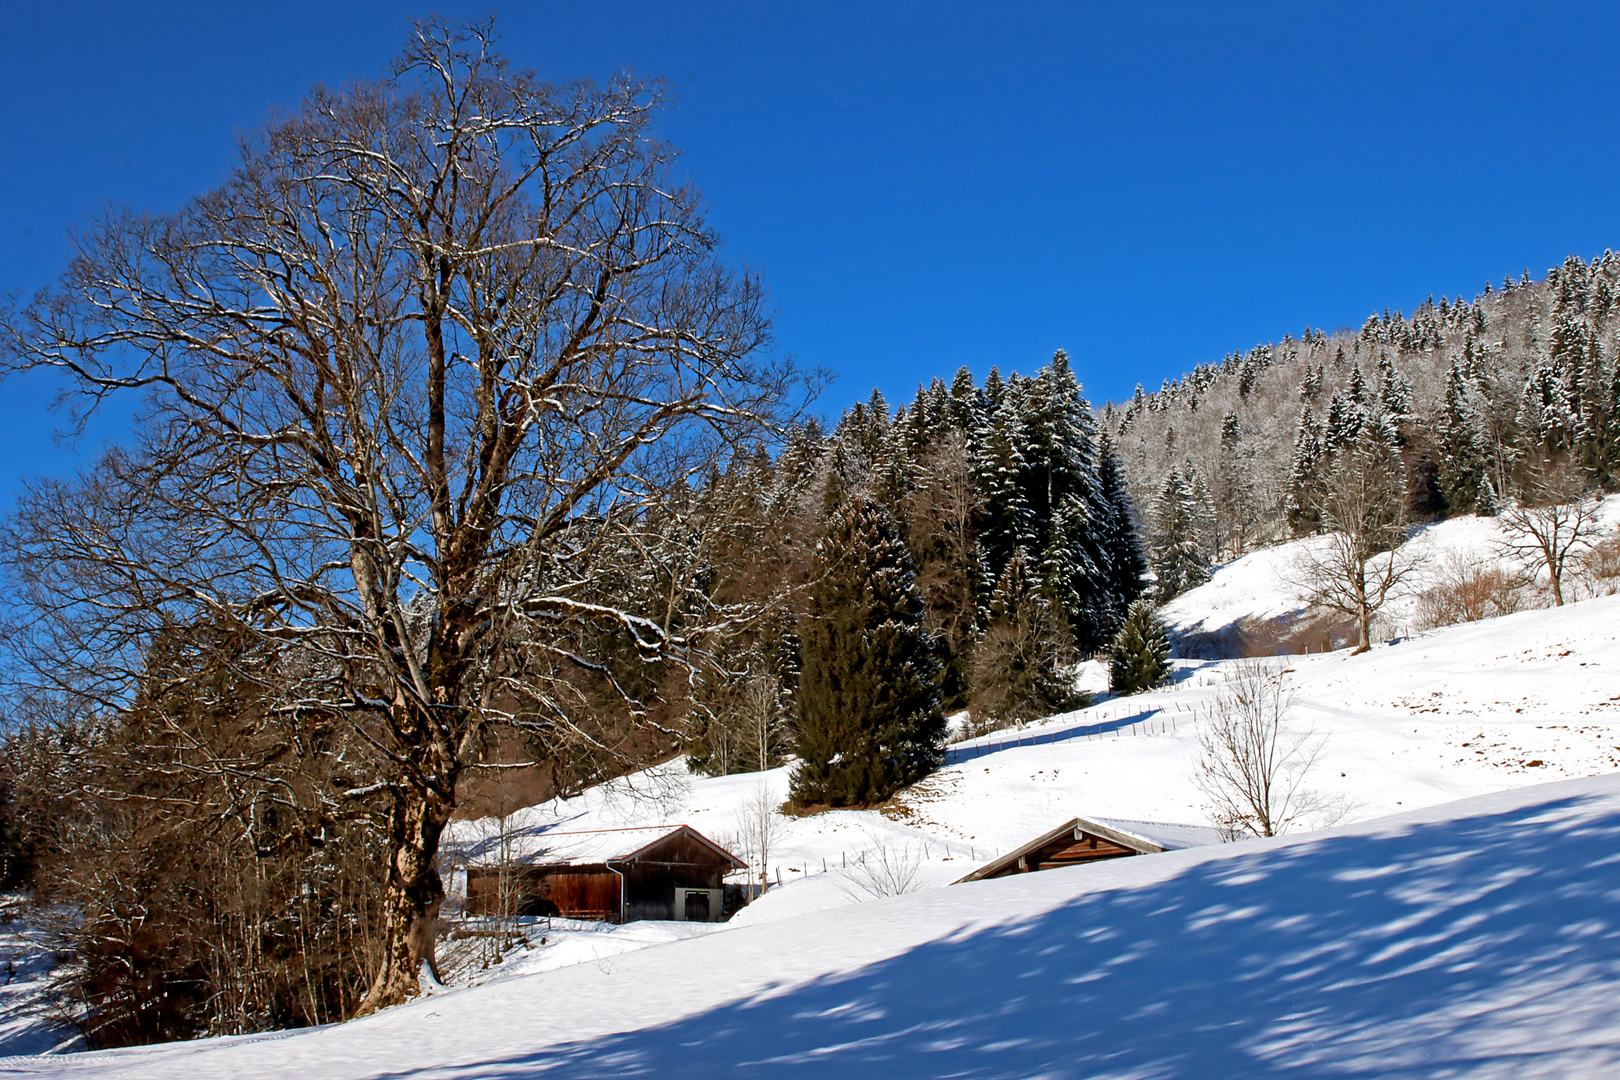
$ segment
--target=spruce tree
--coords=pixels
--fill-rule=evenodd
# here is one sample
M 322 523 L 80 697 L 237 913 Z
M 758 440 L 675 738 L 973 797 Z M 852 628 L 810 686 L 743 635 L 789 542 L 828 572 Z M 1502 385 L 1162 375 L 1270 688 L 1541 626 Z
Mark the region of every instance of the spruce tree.
M 1110 512 L 1101 499 L 1097 469 L 1097 426 L 1064 352 L 1059 350 L 1034 378 L 1009 381 L 1008 407 L 1017 409 L 1019 440 L 1025 462 L 1020 482 L 1031 525 L 1030 550 L 1039 555 L 1047 595 L 1079 647 L 1088 652 L 1104 644 L 1121 614 L 1114 611 L 1109 592 L 1108 554 L 1101 531 Z
M 1130 694 L 1152 689 L 1166 681 L 1171 673 L 1170 648 L 1165 627 L 1156 614 L 1151 602 L 1143 599 L 1132 605 L 1109 650 L 1110 689 L 1117 693 Z
M 1479 448 L 1475 423 L 1467 398 L 1467 386 L 1458 363 L 1453 362 L 1449 371 L 1443 409 L 1437 427 L 1437 481 L 1447 514 L 1456 515 L 1472 512 L 1476 506 L 1484 473 L 1484 460 Z
M 1156 578 L 1156 596 L 1161 604 L 1209 579 L 1209 560 L 1204 547 L 1204 534 L 1209 516 L 1207 497 L 1201 502 L 1195 491 L 1195 478 L 1190 478 L 1190 467 L 1187 474 L 1173 468 L 1164 483 L 1154 506 L 1153 567 Z
M 951 424 L 965 435 L 973 436 L 983 422 L 987 402 L 975 385 L 972 374 L 966 366 L 960 366 L 955 375 L 949 393 L 949 415 Z
M 996 581 L 1015 550 L 1037 546 L 1034 515 L 1026 500 L 1026 490 L 1023 481 L 1026 466 L 1016 408 L 1002 407 L 994 412 L 976 443 L 973 464 L 973 486 L 980 502 L 979 542 L 991 571 L 989 581 Z
M 939 661 L 934 637 L 925 624 L 924 600 L 917 586 L 908 550 L 891 515 L 873 499 L 856 493 L 837 509 L 815 554 L 815 582 L 809 591 L 801 633 L 801 664 L 797 697 L 799 716 L 796 750 L 800 761 L 791 778 L 791 798 L 799 805 L 858 806 L 881 802 L 902 786 L 918 780 L 940 765 L 945 728 L 938 690 Z
M 1108 623 L 1100 628 L 1109 638 L 1122 621 L 1128 608 L 1144 591 L 1148 566 L 1142 543 L 1135 525 L 1134 510 L 1123 473 L 1106 432 L 1098 442 L 1098 502 L 1101 509 L 1093 524 L 1103 556 L 1109 611 Z

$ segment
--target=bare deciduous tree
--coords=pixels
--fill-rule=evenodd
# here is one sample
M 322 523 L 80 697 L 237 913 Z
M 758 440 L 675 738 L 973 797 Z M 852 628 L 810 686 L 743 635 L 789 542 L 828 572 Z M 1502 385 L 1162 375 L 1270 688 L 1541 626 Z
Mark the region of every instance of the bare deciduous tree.
M 1556 607 L 1565 604 L 1563 585 L 1567 570 L 1578 557 L 1593 546 L 1600 525 L 1599 500 L 1587 490 L 1585 479 L 1578 467 L 1565 460 L 1542 459 L 1530 467 L 1527 495 L 1498 516 L 1503 530 L 1502 551 L 1532 566 L 1538 566 L 1547 572 Z
M 1386 446 L 1365 437 L 1341 453 L 1327 477 L 1318 511 L 1328 535 L 1305 548 L 1294 570 L 1294 585 L 1310 603 L 1354 618 L 1358 629 L 1357 654 L 1370 649 L 1372 619 L 1388 600 L 1423 564 L 1423 555 L 1411 547 L 1401 547 L 1408 533 L 1399 460 Z
M 786 821 L 780 811 L 780 800 L 774 797 L 768 784 L 762 781 L 756 786 L 738 809 L 736 819 L 736 834 L 744 860 L 759 868 L 759 881 L 762 886 L 767 883 L 770 857 Z
M 1304 820 L 1323 827 L 1341 818 L 1348 808 L 1344 801 L 1326 797 L 1305 787 L 1307 775 L 1319 756 L 1326 740 L 1310 729 L 1295 729 L 1289 720 L 1295 698 L 1283 672 L 1259 659 L 1238 661 L 1230 671 L 1208 719 L 1201 724 L 1196 782 L 1209 801 L 1215 823 L 1228 839 L 1278 835 Z
M 243 146 L 226 184 L 167 215 L 112 212 L 76 238 L 76 256 L 57 288 L 21 308 L 0 308 L 0 361 L 7 371 L 58 371 L 86 411 L 117 393 L 142 394 L 138 441 L 75 483 L 43 483 L 28 493 L 5 547 L 26 612 L 15 639 L 22 668 L 54 690 L 113 705 L 127 698 L 149 641 L 161 627 L 219 620 L 303 656 L 311 676 L 287 689 L 283 708 L 319 705 L 370 742 L 383 766 L 346 775 L 342 800 L 381 800 L 388 844 L 381 955 L 364 1007 L 382 1007 L 414 994 L 444 891 L 434 864 L 440 837 L 490 722 L 524 722 L 552 732 L 574 724 L 586 675 L 635 699 L 623 674 L 700 648 L 704 627 L 737 615 L 707 608 L 668 514 L 669 499 L 772 417 L 793 379 L 790 369 L 753 360 L 769 339 L 759 284 L 720 265 L 696 193 L 671 175 L 675 151 L 649 131 L 662 88 L 626 79 L 551 85 L 506 64 L 488 23 L 462 27 L 422 22 L 387 79 L 335 91 L 322 88 Z

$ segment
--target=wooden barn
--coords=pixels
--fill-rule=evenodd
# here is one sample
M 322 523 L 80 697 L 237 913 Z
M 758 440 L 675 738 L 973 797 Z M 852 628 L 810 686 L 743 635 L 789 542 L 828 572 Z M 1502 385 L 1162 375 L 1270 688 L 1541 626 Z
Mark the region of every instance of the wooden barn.
M 746 864 L 689 826 L 676 826 L 543 833 L 537 838 L 540 845 L 520 862 L 503 866 L 471 866 L 467 872 L 466 911 L 472 915 L 497 913 L 505 901 L 515 915 L 545 915 L 620 923 L 639 920 L 718 921 L 724 916 L 724 878 L 730 871 L 747 869 Z
M 1145 822 L 1100 822 L 1077 817 L 973 871 L 953 884 L 1084 864 L 1219 842 L 1217 831 L 1208 827 Z

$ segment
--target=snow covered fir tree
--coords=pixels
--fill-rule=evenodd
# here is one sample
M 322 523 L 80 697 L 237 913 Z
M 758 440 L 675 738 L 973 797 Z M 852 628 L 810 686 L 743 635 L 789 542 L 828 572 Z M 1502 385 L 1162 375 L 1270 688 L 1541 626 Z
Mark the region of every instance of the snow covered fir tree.
M 1109 688 L 1117 693 L 1132 694 L 1152 689 L 1164 683 L 1172 673 L 1171 648 L 1164 623 L 1157 617 L 1151 601 L 1144 599 L 1132 605 L 1123 624 L 1108 648 Z
M 945 726 L 937 687 L 939 668 L 935 641 L 925 624 L 925 608 L 907 548 L 890 514 L 873 499 L 857 494 L 841 499 L 816 553 L 817 581 L 811 586 L 800 635 L 799 717 L 791 792 L 798 805 L 857 806 L 879 803 L 903 786 L 921 779 L 941 763 Z

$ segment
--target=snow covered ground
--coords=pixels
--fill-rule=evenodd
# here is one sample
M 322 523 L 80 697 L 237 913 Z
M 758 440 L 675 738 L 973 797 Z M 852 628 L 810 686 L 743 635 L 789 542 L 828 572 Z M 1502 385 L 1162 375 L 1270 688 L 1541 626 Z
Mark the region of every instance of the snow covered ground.
M 1296 692 L 1295 722 L 1327 739 L 1310 783 L 1352 806 L 1340 829 L 945 888 L 944 884 L 1074 816 L 1120 821 L 1205 824 L 1208 814 L 1195 781 L 1198 725 L 1233 662 L 1181 660 L 1172 686 L 955 745 L 955 762 L 882 809 L 778 818 L 767 866 L 774 887 L 726 925 L 532 923 L 526 947 L 493 966 L 464 966 L 455 986 L 418 1003 L 338 1028 L 0 1065 L 0 1075 L 442 1077 L 704 1075 L 748 1064 L 824 1076 L 1252 1076 L 1278 1072 L 1434 1076 L 1609 1076 L 1620 1055 L 1620 951 L 1612 909 L 1620 882 L 1612 850 L 1620 821 L 1620 776 L 1588 778 L 1620 769 L 1620 595 L 1411 635 L 1409 597 L 1394 605 L 1396 637 L 1357 657 L 1344 651 L 1278 658 Z M 744 855 L 749 803 L 786 800 L 787 771 L 701 779 L 677 761 L 506 818 L 454 824 L 446 847 L 465 863 L 551 832 L 684 822 Z M 1298 606 L 1278 575 L 1297 545 L 1239 558 L 1168 609 L 1180 631 L 1216 628 Z M 1495 523 L 1464 518 L 1430 528 L 1416 540 L 1434 553 L 1491 550 Z M 865 857 L 915 870 L 914 893 L 876 900 L 855 864 Z M 1102 672 L 1090 664 L 1083 677 L 1101 690 Z
M 22 896 L 0 896 L 0 1055 L 54 1054 L 82 1050 L 85 1042 L 75 1031 L 58 1026 L 50 1019 L 45 991 L 48 977 L 58 964 L 48 937 L 38 920 L 51 914 L 35 911 Z
M 1317 833 L 1200 848 L 945 888 L 706 935 L 616 957 L 449 991 L 365 1019 L 326 1029 L 0 1063 L 3 1076 L 158 1078 L 555 1078 L 648 1075 L 698 1078 L 760 1070 L 784 1077 L 1256 1077 L 1287 1074 L 1380 1077 L 1613 1077 L 1620 1067 L 1620 776 L 1535 786 Z
M 1326 738 L 1311 785 L 1350 804 L 1349 822 L 1552 779 L 1586 776 L 1620 769 L 1620 595 L 1426 632 L 1354 657 L 1346 651 L 1281 658 L 1297 696 L 1296 723 Z M 1195 778 L 1198 721 L 1219 692 L 1231 661 L 1186 661 L 1173 685 L 1156 692 L 1110 701 L 1024 729 L 971 741 L 990 751 L 939 771 L 881 811 L 835 811 L 803 818 L 783 818 L 769 862 L 774 888 L 737 918 L 742 925 L 869 898 L 839 868 L 882 847 L 917 859 L 919 885 L 943 884 L 1072 817 L 1205 824 L 1209 817 Z M 787 769 L 713 779 L 689 776 L 680 762 L 671 762 L 569 800 L 544 804 L 512 815 L 506 827 L 514 837 L 547 831 L 667 823 L 688 823 L 723 844 L 735 844 L 747 800 L 763 784 L 774 802 L 786 800 Z M 454 825 L 451 843 L 469 854 L 492 846 L 494 820 Z M 1045 745 L 1014 747 L 1015 740 L 1100 727 L 1104 733 Z
M 1294 582 L 1299 576 L 1295 568 L 1303 548 L 1320 540 L 1303 540 L 1261 549 L 1219 566 L 1211 581 L 1178 597 L 1160 611 L 1170 628 L 1185 638 L 1200 634 L 1217 635 L 1247 620 L 1295 622 L 1310 616 Z M 1497 560 L 1521 570 L 1532 569 L 1499 553 L 1503 535 L 1497 518 L 1464 516 L 1417 528 L 1407 546 L 1411 553 L 1420 554 L 1423 565 L 1408 588 L 1393 596 L 1378 620 L 1394 637 L 1412 633 L 1418 592 L 1432 583 L 1449 555 Z M 1599 527 L 1605 536 L 1620 531 L 1620 495 L 1604 499 L 1599 510 Z M 1581 595 L 1580 584 L 1572 583 L 1574 593 Z M 1547 580 L 1543 571 L 1537 578 L 1542 584 Z

